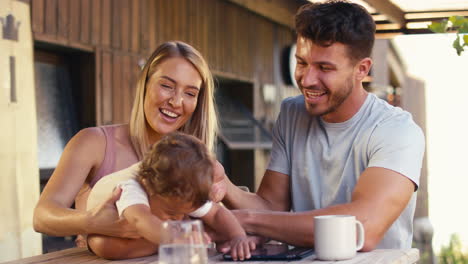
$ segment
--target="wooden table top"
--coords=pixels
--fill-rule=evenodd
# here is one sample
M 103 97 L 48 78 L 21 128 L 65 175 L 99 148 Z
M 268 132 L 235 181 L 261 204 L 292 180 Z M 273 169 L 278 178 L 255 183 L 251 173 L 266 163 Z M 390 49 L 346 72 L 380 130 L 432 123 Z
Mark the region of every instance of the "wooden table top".
M 141 258 L 115 261 L 106 260 L 98 257 L 91 253 L 87 249 L 81 248 L 73 248 L 36 256 L 3 263 L 1 264 L 31 264 L 54 263 L 63 263 L 72 264 L 76 263 L 97 264 L 111 263 L 112 262 L 125 264 L 127 263 L 150 264 L 150 263 L 154 264 L 158 263 L 158 256 L 156 255 Z M 360 252 L 353 259 L 342 261 L 323 261 L 315 260 L 315 255 L 312 255 L 305 259 L 300 261 L 292 261 L 295 263 L 315 263 L 326 264 L 330 263 L 349 264 L 364 263 L 373 264 L 377 263 L 382 264 L 391 264 L 395 263 L 402 264 L 411 264 L 416 263 L 419 259 L 419 251 L 415 248 L 407 250 L 385 249 L 379 249 L 369 252 L 362 253 Z M 213 250 L 209 250 L 210 258 L 209 263 L 233 263 L 235 262 L 222 261 L 222 255 Z M 263 261 L 244 261 L 237 263 L 252 264 L 257 264 L 266 263 Z M 281 264 L 287 262 L 275 261 L 273 263 Z

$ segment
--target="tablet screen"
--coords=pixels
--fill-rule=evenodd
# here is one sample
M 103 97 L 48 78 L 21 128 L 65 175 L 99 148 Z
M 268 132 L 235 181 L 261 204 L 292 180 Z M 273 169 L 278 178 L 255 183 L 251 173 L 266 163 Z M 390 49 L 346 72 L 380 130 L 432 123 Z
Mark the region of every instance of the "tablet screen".
M 251 256 L 250 261 L 257 260 L 296 260 L 301 259 L 310 255 L 314 253 L 313 249 L 296 247 L 291 247 L 286 244 L 266 244 L 261 247 L 251 252 Z M 223 257 L 226 260 L 232 260 L 232 256 L 228 254 L 224 254 Z

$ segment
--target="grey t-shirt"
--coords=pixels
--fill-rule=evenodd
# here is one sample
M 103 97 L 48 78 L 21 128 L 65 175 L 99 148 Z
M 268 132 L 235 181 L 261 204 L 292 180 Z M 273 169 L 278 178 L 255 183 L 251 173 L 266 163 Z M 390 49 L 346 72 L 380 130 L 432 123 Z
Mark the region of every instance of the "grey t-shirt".
M 397 107 L 393 106 L 369 93 L 364 103 L 356 114 L 350 119 L 341 123 L 327 123 L 320 117 L 311 116 L 306 109 L 303 95 L 285 99 L 282 104 L 280 113 L 273 131 L 273 146 L 268 169 L 289 175 L 292 201 L 292 210 L 298 212 L 323 208 L 328 206 L 350 202 L 352 193 L 360 175 L 368 167 L 381 167 L 393 170 L 405 176 L 418 185 L 425 145 L 425 140 L 422 131 L 413 121 L 411 114 Z M 412 240 L 412 223 L 416 202 L 416 191 L 408 205 L 386 233 L 377 248 L 410 248 Z

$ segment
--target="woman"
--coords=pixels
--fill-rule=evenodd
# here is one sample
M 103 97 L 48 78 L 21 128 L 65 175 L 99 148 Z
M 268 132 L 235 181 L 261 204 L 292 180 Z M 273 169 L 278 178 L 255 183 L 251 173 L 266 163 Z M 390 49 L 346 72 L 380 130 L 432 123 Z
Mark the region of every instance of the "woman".
M 65 148 L 58 165 L 43 191 L 34 212 L 34 230 L 54 236 L 65 236 L 81 234 L 98 234 L 116 237 L 137 238 L 136 231 L 129 227 L 124 220 L 119 220 L 114 204 L 120 194 L 118 190 L 104 203 L 87 211 L 85 206 L 90 190 L 99 179 L 106 175 L 126 168 L 142 159 L 144 153 L 165 134 L 178 130 L 195 136 L 205 143 L 208 149 L 212 152 L 217 130 L 217 119 L 215 111 L 213 95 L 214 83 L 207 64 L 199 52 L 186 43 L 174 41 L 165 43 L 158 47 L 148 60 L 137 83 L 136 94 L 132 110 L 130 124 L 88 128 L 82 130 L 73 137 Z M 214 175 L 225 172 L 217 162 Z M 85 240 L 77 240 L 78 246 L 85 246 Z M 70 208 L 75 200 L 75 209 Z

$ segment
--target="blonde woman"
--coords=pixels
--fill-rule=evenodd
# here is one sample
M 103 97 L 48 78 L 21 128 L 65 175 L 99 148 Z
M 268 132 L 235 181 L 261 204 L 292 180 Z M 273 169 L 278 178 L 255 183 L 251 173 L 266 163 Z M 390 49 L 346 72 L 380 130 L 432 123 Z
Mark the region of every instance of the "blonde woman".
M 126 168 L 140 161 L 150 146 L 166 134 L 175 131 L 181 131 L 199 138 L 212 152 L 217 130 L 217 123 L 213 95 L 213 79 L 207 63 L 198 51 L 186 43 L 175 41 L 164 43 L 157 48 L 148 60 L 137 83 L 136 93 L 131 116 L 130 124 L 85 128 L 75 135 L 66 146 L 57 167 L 43 190 L 34 213 L 34 227 L 36 231 L 54 236 L 66 236 L 82 234 L 98 234 L 126 238 L 139 238 L 137 232 L 124 221 L 119 219 L 114 203 L 120 196 L 119 189 L 102 204 L 85 211 L 86 201 L 90 191 L 98 180 L 109 174 Z M 225 174 L 222 166 L 216 162 L 214 174 Z M 77 239 L 78 246 L 85 246 L 87 242 L 83 239 Z M 74 201 L 76 209 L 71 208 Z

